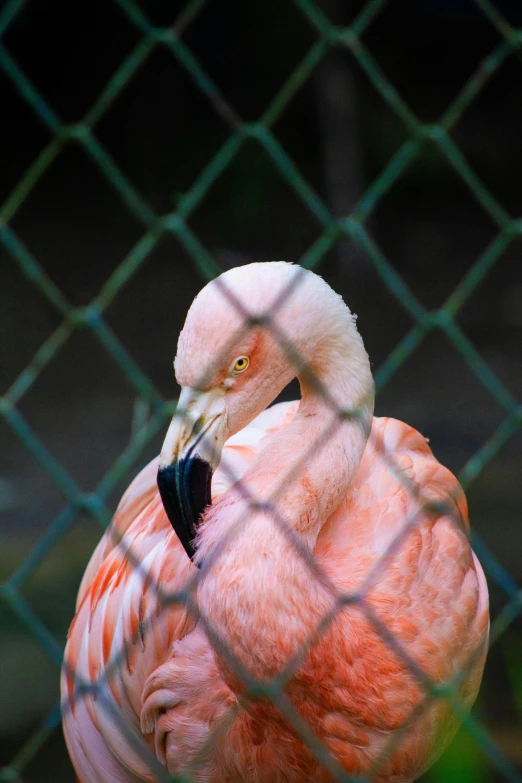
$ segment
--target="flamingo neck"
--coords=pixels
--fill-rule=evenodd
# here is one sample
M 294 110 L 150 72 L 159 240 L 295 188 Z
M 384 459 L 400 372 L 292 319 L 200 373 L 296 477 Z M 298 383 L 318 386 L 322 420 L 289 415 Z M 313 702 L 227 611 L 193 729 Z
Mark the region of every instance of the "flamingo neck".
M 346 311 L 345 328 L 323 341 L 323 345 L 317 349 L 307 371 L 299 376 L 302 398 L 297 414 L 292 422 L 273 438 L 244 478 L 250 494 L 256 498 L 273 504 L 279 517 L 290 527 L 299 533 L 309 548 L 313 548 L 320 529 L 348 491 L 363 454 L 370 431 L 373 413 L 374 387 L 368 357 L 350 312 Z
M 200 608 L 222 640 L 257 677 L 273 677 L 311 633 L 331 603 L 332 597 L 312 575 L 303 557 L 303 544 L 308 551 L 313 550 L 320 529 L 347 493 L 362 456 L 369 434 L 373 412 L 373 382 L 366 352 L 350 316 L 350 329 L 343 342 L 336 338 L 331 351 L 318 354 L 320 358 L 310 364 L 313 373 L 327 393 L 325 397 L 307 377 L 301 377 L 302 401 L 294 420 L 273 438 L 238 485 L 234 486 L 210 508 L 200 529 L 198 555 L 203 564 L 199 593 Z M 235 682 L 233 672 L 221 661 L 224 675 L 232 688 Z M 355 412 L 356 416 L 339 418 L 338 409 Z M 278 645 L 267 645 L 266 639 L 278 637 L 285 641 Z

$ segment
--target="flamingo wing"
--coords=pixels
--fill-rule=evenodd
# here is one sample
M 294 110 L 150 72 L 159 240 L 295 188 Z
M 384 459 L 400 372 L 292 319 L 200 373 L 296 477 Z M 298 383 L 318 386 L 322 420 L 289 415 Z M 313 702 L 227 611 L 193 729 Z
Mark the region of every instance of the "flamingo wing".
M 488 591 L 483 571 L 469 544 L 469 527 L 465 495 L 453 474 L 436 460 L 424 437 L 406 424 L 390 418 L 374 418 L 371 437 L 349 495 L 322 529 L 315 552 L 318 560 L 344 594 L 354 596 L 354 604 L 341 613 L 315 651 L 316 678 L 324 681 L 329 666 L 336 673 L 325 692 L 323 722 L 315 728 L 341 759 L 345 752 L 349 769 L 366 773 L 369 758 L 388 757 L 377 780 L 410 780 L 420 775 L 440 754 L 460 725 L 446 699 L 431 697 L 425 686 L 455 683 L 455 691 L 469 710 L 478 692 L 487 649 L 489 626 Z M 337 666 L 332 659 L 333 638 L 347 640 L 345 655 L 337 649 Z
M 188 610 L 183 595 L 178 596 L 195 570 L 172 528 L 164 511 L 156 484 L 158 461 L 156 457 L 139 473 L 124 493 L 111 524 L 91 557 L 80 586 L 75 616 L 69 631 L 62 674 L 63 726 L 72 760 L 82 783 L 132 783 L 139 780 L 154 780 L 147 745 L 154 749 L 152 738 L 145 742 L 140 729 L 143 690 L 147 680 L 168 661 L 173 645 L 192 633 L 198 618 Z M 213 477 L 212 497 L 216 498 L 243 474 L 269 438 L 292 418 L 298 406 L 296 402 L 276 405 L 268 409 L 225 444 L 220 466 Z

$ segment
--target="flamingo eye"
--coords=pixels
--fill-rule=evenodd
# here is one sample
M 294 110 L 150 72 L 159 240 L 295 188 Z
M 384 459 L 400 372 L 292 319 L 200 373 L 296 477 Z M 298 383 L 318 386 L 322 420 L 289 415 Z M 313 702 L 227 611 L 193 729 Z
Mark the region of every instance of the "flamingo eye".
M 241 356 L 234 361 L 233 368 L 233 373 L 241 373 L 245 371 L 249 365 L 249 358 L 246 356 Z

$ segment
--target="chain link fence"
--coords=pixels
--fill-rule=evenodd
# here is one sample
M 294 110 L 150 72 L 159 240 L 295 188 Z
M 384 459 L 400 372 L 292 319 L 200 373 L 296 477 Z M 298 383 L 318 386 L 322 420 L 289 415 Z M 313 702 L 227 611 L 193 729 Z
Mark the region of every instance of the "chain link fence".
M 522 421 L 522 406 L 489 367 L 457 323 L 456 316 L 505 251 L 522 233 L 522 219 L 510 216 L 473 170 L 450 136 L 454 125 L 510 55 L 522 49 L 522 29 L 514 29 L 489 0 L 474 1 L 502 38 L 436 123 L 424 125 L 404 102 L 361 39 L 363 34 L 387 4 L 387 0 L 370 0 L 347 28 L 338 26 L 311 0 L 294 0 L 314 32 L 315 42 L 256 122 L 243 121 L 184 42 L 183 34 L 205 5 L 205 0 L 189 2 L 171 26 L 158 28 L 151 23 L 145 11 L 133 0 L 116 0 L 121 12 L 139 32 L 139 42 L 106 84 L 104 90 L 79 123 L 65 125 L 1 40 L 29 0 L 10 0 L 0 13 L 0 67 L 49 132 L 49 141 L 0 208 L 0 240 L 12 260 L 59 314 L 61 322 L 0 399 L 0 413 L 33 458 L 46 470 L 69 504 L 50 524 L 30 553 L 1 586 L 1 598 L 59 668 L 64 650 L 23 596 L 21 588 L 83 511 L 106 528 L 111 517 L 106 501 L 150 442 L 165 426 L 175 406 L 166 400 L 134 360 L 106 321 L 105 312 L 122 288 L 145 263 L 162 238 L 172 234 L 188 252 L 204 283 L 222 271 L 187 223 L 192 214 L 249 139 L 259 145 L 291 189 L 320 223 L 323 232 L 299 260 L 301 267 L 317 271 L 328 252 L 347 237 L 357 245 L 415 324 L 375 374 L 377 391 L 383 388 L 431 332 L 441 332 L 505 414 L 499 427 L 466 464 L 458 477 L 465 489 L 478 480 L 481 472 L 518 430 Z M 273 133 L 273 125 L 328 52 L 337 47 L 348 50 L 391 111 L 407 129 L 408 137 L 348 215 L 335 218 Z M 154 49 L 161 47 L 169 51 L 229 128 L 229 137 L 169 214 L 159 214 L 147 203 L 96 137 L 96 126 Z M 494 222 L 497 234 L 438 310 L 430 311 L 422 304 L 374 241 L 365 224 L 383 197 L 419 157 L 426 145 L 431 145 L 452 168 Z M 10 224 L 48 168 L 68 145 L 77 144 L 102 173 L 141 228 L 142 235 L 86 308 L 72 305 Z M 41 373 L 77 330 L 90 330 L 135 389 L 137 400 L 151 413 L 93 493 L 84 493 L 19 411 L 19 402 Z M 324 620 L 324 628 L 347 606 L 358 604 L 381 637 L 417 680 L 427 699 L 444 697 L 506 781 L 522 781 L 522 776 L 475 717 L 466 715 L 453 683 L 433 683 L 372 611 L 363 590 L 355 596 L 341 595 L 329 584 L 335 599 L 331 613 Z M 270 699 L 336 781 L 349 779 L 285 696 L 284 688 L 302 659 L 292 660 L 272 684 L 260 684 L 220 642 L 210 625 L 206 633 L 251 693 Z M 522 611 L 521 593 L 516 583 L 476 535 L 472 543 L 488 575 L 507 595 L 507 603 L 492 624 L 491 641 L 498 639 Z M 71 705 L 58 705 L 0 773 L 1 780 L 18 781 L 59 723 L 61 711 Z M 276 309 L 266 314 L 265 326 L 300 372 L 307 372 L 293 345 L 278 329 Z M 123 648 L 99 681 L 80 684 L 74 697 L 95 693 L 102 699 L 105 684 L 127 652 Z M 119 729 L 126 734 L 160 780 L 173 780 L 123 723 Z M 452 509 L 418 499 L 419 509 L 428 514 L 453 513 Z M 179 595 L 162 596 L 158 585 L 158 597 L 165 604 L 190 602 L 190 589 Z M 248 312 L 225 287 L 224 294 L 245 319 L 245 328 L 251 328 Z M 326 584 L 327 580 L 307 551 L 300 552 L 315 577 Z M 333 407 L 333 428 L 358 412 Z M 274 502 L 269 511 L 284 534 L 286 524 Z M 307 376 L 327 402 L 330 394 L 314 375 Z M 285 296 L 291 297 L 301 278 L 298 273 Z M 373 773 L 394 749 L 388 746 Z M 121 554 L 130 557 L 123 539 Z M 404 527 L 407 536 L 415 519 Z M 120 715 L 111 715 L 121 725 Z

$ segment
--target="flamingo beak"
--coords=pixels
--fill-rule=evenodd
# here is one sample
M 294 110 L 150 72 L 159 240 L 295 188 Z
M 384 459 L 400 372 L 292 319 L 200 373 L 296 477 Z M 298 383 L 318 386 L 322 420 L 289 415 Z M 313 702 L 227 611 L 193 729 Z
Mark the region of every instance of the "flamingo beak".
M 161 451 L 157 482 L 165 511 L 178 537 L 189 557 L 193 559 L 195 552 L 193 541 L 196 535 L 198 522 L 205 509 L 211 502 L 211 485 L 212 475 L 219 462 L 224 441 L 225 401 L 224 397 L 225 391 L 219 387 L 203 393 L 187 387 L 182 389 L 177 408 L 169 428 Z

